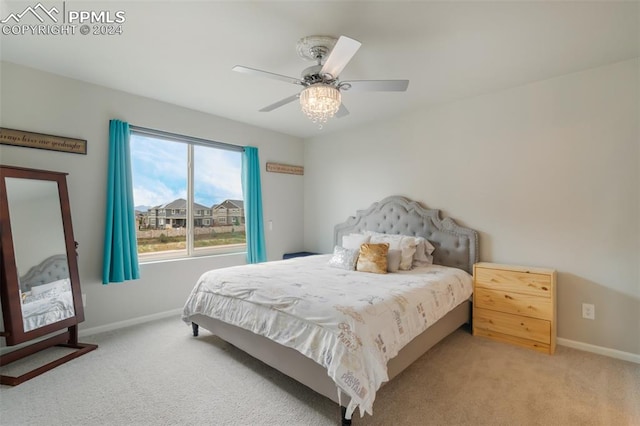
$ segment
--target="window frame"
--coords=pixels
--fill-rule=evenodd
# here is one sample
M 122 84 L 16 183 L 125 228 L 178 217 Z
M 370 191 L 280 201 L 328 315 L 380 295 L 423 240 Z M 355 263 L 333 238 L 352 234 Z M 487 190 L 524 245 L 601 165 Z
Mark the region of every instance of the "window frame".
M 196 248 L 194 244 L 195 228 L 194 222 L 195 218 L 194 206 L 194 168 L 195 162 L 194 147 L 199 146 L 243 153 L 245 147 L 226 143 L 152 129 L 130 125 L 130 134 L 150 137 L 176 143 L 183 143 L 188 145 L 187 166 L 187 194 L 186 217 L 187 228 L 186 237 L 186 248 L 178 253 L 172 250 L 149 253 L 138 253 L 139 264 L 184 259 L 196 257 L 246 253 L 247 249 L 246 241 L 242 244 L 231 244 L 220 247 L 216 246 Z M 160 210 L 154 218 L 165 223 L 166 215 L 161 216 Z M 211 214 L 212 223 L 211 227 L 216 225 Z M 213 209 L 209 209 L 210 213 L 213 213 Z M 246 231 L 246 217 L 245 219 L 245 233 Z

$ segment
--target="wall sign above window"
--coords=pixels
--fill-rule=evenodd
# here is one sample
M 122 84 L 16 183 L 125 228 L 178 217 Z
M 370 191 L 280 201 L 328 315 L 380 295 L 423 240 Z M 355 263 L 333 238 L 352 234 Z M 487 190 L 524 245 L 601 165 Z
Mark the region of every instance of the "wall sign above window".
M 37 133 L 11 129 L 5 128 L 0 128 L 0 144 L 58 151 L 80 154 L 87 154 L 87 141 L 85 140 Z
M 266 171 L 270 172 L 290 174 L 300 175 L 304 175 L 304 168 L 301 166 L 296 166 L 276 163 L 268 162 L 266 164 Z

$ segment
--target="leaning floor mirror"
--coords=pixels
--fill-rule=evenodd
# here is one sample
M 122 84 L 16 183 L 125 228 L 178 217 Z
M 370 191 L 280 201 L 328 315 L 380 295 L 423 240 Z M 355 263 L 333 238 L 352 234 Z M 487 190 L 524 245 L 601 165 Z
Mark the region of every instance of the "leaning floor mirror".
M 0 384 L 17 385 L 57 366 L 97 348 L 97 345 L 78 343 L 78 324 L 84 320 L 84 316 L 77 260 L 76 245 L 73 233 L 66 178 L 66 173 L 55 172 L 6 166 L 0 166 L 0 216 L 1 254 L 0 293 L 3 325 L 1 334 L 7 347 L 19 345 L 18 349 L 0 355 L 0 366 L 4 366 L 53 346 L 60 346 L 73 349 L 70 353 L 18 376 L 0 375 Z M 31 341 L 36 343 L 24 344 Z

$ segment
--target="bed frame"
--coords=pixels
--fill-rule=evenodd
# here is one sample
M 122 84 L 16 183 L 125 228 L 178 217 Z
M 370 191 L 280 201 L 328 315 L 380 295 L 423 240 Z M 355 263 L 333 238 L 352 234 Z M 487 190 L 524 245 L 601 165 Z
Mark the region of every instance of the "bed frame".
M 368 209 L 359 211 L 345 222 L 334 227 L 334 244 L 341 244 L 342 236 L 351 233 L 361 233 L 366 230 L 390 234 L 397 234 L 426 237 L 434 246 L 434 263 L 459 268 L 472 274 L 473 265 L 478 260 L 478 236 L 476 231 L 458 225 L 450 218 L 441 219 L 439 210 L 427 209 L 415 202 L 400 196 L 391 196 L 371 205 Z M 199 325 L 203 327 L 227 342 L 341 405 L 342 425 L 348 425 L 352 422 L 345 418 L 345 408 L 349 402 L 349 396 L 339 391 L 324 367 L 293 349 L 278 344 L 269 339 L 246 330 L 203 315 L 192 315 L 193 334 L 197 337 Z M 471 320 L 471 301 L 465 301 L 418 336 L 402 349 L 387 365 L 390 381 L 441 340 Z

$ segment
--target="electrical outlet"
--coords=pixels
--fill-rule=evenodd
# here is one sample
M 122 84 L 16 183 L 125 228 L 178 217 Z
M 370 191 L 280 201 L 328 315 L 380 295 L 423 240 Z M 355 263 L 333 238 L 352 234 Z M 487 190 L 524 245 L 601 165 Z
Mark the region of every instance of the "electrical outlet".
M 584 303 L 582 305 L 582 317 L 586 319 L 594 320 L 595 318 L 595 308 L 594 304 L 590 304 Z
M 83 308 L 86 307 L 86 294 L 83 293 L 82 296 L 82 300 Z

